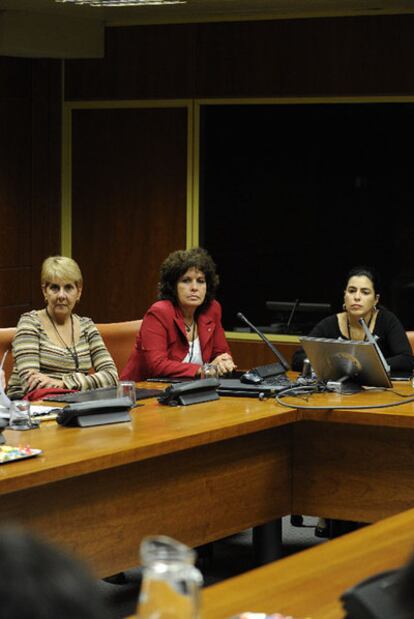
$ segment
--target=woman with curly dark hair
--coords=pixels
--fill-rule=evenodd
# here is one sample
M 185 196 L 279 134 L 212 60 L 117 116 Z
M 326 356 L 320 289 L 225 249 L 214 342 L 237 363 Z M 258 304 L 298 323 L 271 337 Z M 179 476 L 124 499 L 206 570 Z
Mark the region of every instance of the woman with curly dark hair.
M 137 338 L 135 347 L 121 375 L 121 379 L 140 380 L 152 377 L 180 377 L 197 378 L 201 375 L 203 364 L 209 363 L 216 367 L 218 374 L 222 375 L 232 371 L 235 367 L 221 322 L 221 306 L 214 298 L 219 280 L 214 262 L 208 253 L 202 248 L 195 248 L 188 250 L 179 250 L 170 254 L 163 263 L 160 270 L 159 295 L 160 300 L 153 304 L 145 315 Z

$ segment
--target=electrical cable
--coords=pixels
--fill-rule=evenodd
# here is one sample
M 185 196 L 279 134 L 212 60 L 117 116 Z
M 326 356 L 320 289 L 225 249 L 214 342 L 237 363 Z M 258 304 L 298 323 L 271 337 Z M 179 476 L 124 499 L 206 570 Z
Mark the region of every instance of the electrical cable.
M 282 401 L 282 398 L 300 396 L 301 393 L 311 395 L 322 392 L 327 390 L 323 384 L 318 384 L 311 386 L 295 387 L 289 388 L 275 396 L 275 402 L 285 407 L 292 408 L 293 405 L 296 409 L 307 410 L 357 410 L 378 409 L 394 407 L 412 402 L 414 402 L 414 396 L 405 397 L 405 399 L 395 402 L 383 404 L 361 405 L 338 405 L 338 404 L 313 406 L 292 404 L 288 404 Z M 388 391 L 395 393 L 392 389 Z

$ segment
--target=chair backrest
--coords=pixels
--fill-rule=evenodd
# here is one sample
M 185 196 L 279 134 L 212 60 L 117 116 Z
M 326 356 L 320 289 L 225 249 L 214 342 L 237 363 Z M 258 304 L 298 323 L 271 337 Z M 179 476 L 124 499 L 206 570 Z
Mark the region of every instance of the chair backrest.
M 135 344 L 136 337 L 141 327 L 142 320 L 129 321 L 114 323 L 101 323 L 96 325 L 104 341 L 106 346 L 112 357 L 119 373 L 125 366 Z
M 414 354 L 414 331 L 407 331 L 406 333 L 412 349 L 412 350 Z
M 12 371 L 13 366 L 14 362 L 12 354 L 11 349 L 12 342 L 16 332 L 16 327 L 11 327 L 9 328 L 0 328 L 0 362 L 6 350 L 9 350 L 7 357 L 3 366 L 6 378 L 6 382 L 8 380 Z

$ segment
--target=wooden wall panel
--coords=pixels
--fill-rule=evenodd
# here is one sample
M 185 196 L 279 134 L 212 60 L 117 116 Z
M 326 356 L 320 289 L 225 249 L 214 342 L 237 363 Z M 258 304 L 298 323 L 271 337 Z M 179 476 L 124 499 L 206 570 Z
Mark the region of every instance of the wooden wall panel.
M 67 100 L 107 100 L 168 98 L 329 96 L 408 95 L 414 93 L 414 74 L 411 70 L 414 58 L 413 28 L 414 15 L 396 15 L 285 20 L 120 27 L 106 29 L 105 58 L 97 60 L 72 60 L 65 63 L 65 95 Z M 76 112 L 85 119 L 76 129 L 77 151 L 74 156 L 74 254 L 87 274 L 83 308 L 99 321 L 139 318 L 154 297 L 159 262 L 170 249 L 184 244 L 185 226 L 185 203 L 182 197 L 175 204 L 172 215 L 170 197 L 158 203 L 156 219 L 146 211 L 154 210 L 152 189 L 145 189 L 145 203 L 136 195 L 142 179 L 128 167 L 129 129 L 121 128 L 117 113 Z M 165 221 L 163 235 L 169 226 L 168 241 L 155 245 L 137 223 L 145 210 L 146 226 L 157 219 Z M 132 281 L 141 280 L 139 295 L 134 292 L 126 302 L 118 269 L 127 259 Z M 147 151 L 141 148 L 141 133 L 153 128 L 151 123 L 131 134 L 138 145 L 132 156 L 141 162 L 138 167 L 145 172 L 145 183 L 153 183 L 146 171 Z M 249 366 L 267 362 L 267 353 L 252 348 L 241 354 L 241 365 Z M 171 196 L 184 193 L 186 180 L 177 160 L 178 169 L 174 187 L 162 194 Z M 160 141 L 157 154 L 168 157 L 175 150 Z M 111 293 L 103 308 L 98 298 L 109 282 Z M 99 278 L 98 292 L 93 300 L 89 277 Z M 131 255 L 121 248 L 125 235 L 130 239 Z M 120 212 L 129 213 L 130 229 L 119 216 Z M 90 266 L 104 260 L 103 274 Z M 138 203 L 138 210 L 132 212 L 133 203 Z M 142 277 L 142 265 L 145 261 L 146 271 Z M 123 111 L 120 116 L 127 118 L 129 113 Z M 153 140 L 158 143 L 156 129 Z M 88 224 L 87 237 L 84 223 Z
M 92 317 L 97 322 L 108 322 L 140 318 L 156 298 L 159 267 L 163 259 L 173 250 L 185 247 L 186 239 L 187 117 L 187 108 L 137 109 L 74 110 L 72 122 L 73 130 L 72 168 L 73 190 L 72 198 L 73 210 L 73 257 L 79 261 L 85 280 L 84 292 L 79 311 Z
M 31 263 L 33 267 L 33 276 L 31 282 L 32 307 L 45 304 L 40 289 L 40 270 L 43 260 L 50 255 L 60 254 L 60 215 L 61 193 L 61 61 L 38 60 L 33 62 L 32 71 L 33 92 L 32 97 L 32 184 L 31 193 L 32 215 L 32 230 Z
M 31 181 L 31 117 L 30 102 L 18 99 L 9 99 L 0 101 L 1 109 L 0 116 L 1 130 L 0 171 L 2 223 L 0 230 L 1 263 L 3 267 L 13 265 L 18 266 L 30 264 L 30 213 Z
M 414 24 L 414 15 L 363 17 L 349 17 L 333 19 L 297 20 L 294 30 L 288 27 L 283 32 L 283 48 L 285 52 L 283 61 L 282 96 L 325 96 L 409 94 L 414 93 L 414 77 L 410 68 L 414 60 L 414 48 L 412 35 Z
M 412 15 L 314 19 L 145 26 L 107 29 L 105 58 L 101 60 L 74 60 L 66 63 L 66 99 L 127 99 L 241 96 L 320 96 L 393 94 L 408 95 L 414 93 Z M 46 255 L 59 252 L 60 146 L 60 61 L 0 58 L 0 216 L 0 324 L 14 324 L 23 309 L 38 305 L 41 301 L 38 285 L 38 272 L 41 261 Z M 155 294 L 156 273 L 160 261 L 169 250 L 185 243 L 185 190 L 184 157 L 187 126 L 184 117 L 177 121 L 175 116 L 168 129 L 155 124 L 133 125 L 132 136 L 143 136 L 154 145 L 150 157 L 147 150 L 134 153 L 140 169 L 145 171 L 145 205 L 128 195 L 121 166 L 117 181 L 113 173 L 118 156 L 112 159 L 110 175 L 104 178 L 113 185 L 106 194 L 101 188 L 103 175 L 95 171 L 94 183 L 88 189 L 88 170 L 95 159 L 84 154 L 80 160 L 87 163 L 86 170 L 74 167 L 79 186 L 74 188 L 74 255 L 78 253 L 85 269 L 106 247 L 100 235 L 110 227 L 112 236 L 119 240 L 114 264 L 105 256 L 105 274 L 99 277 L 116 292 L 124 273 L 125 260 L 133 260 L 132 279 L 127 282 L 136 300 L 126 303 L 122 295 L 118 301 L 111 293 L 106 314 L 101 308 L 94 319 L 133 318 L 141 314 Z M 108 115 L 102 139 L 112 139 L 111 154 L 123 152 L 126 132 L 117 142 L 113 140 L 119 127 Z M 127 236 L 136 248 L 134 256 L 121 248 L 127 226 L 116 214 L 129 203 Z M 89 221 L 86 206 L 96 214 L 98 202 L 104 206 L 110 196 L 111 208 L 102 206 L 87 232 L 91 249 L 88 253 L 84 220 Z M 99 304 L 95 294 L 94 306 L 86 288 L 84 299 L 93 311 Z M 158 158 L 169 170 L 159 175 Z M 147 234 L 150 222 L 157 240 Z M 139 203 L 139 208 L 131 213 L 133 203 Z M 147 275 L 142 276 L 143 264 Z
M 232 353 L 234 359 L 239 369 L 250 369 L 257 366 L 276 362 L 275 356 L 272 352 L 263 342 L 234 340 L 230 337 L 228 340 Z M 272 342 L 290 364 L 295 351 L 299 349 L 301 345 L 294 343 L 277 343 Z
M 31 72 L 32 62 L 28 59 L 4 57 L 0 56 L 0 81 L 2 86 L 0 94 L 2 100 L 9 99 L 29 99 L 31 95 Z
M 30 101 L 28 94 L 28 70 L 27 63 L 23 62 L 19 65 L 12 63 L 12 69 L 22 68 L 20 82 L 7 65 L 3 61 L 0 81 L 11 89 L 3 90 L 0 99 L 0 209 L 1 216 L 0 235 L 0 325 L 5 326 L 14 326 L 21 312 L 30 308 L 30 291 L 31 219 L 31 207 L 30 203 L 31 189 L 31 124 Z
M 146 26 L 107 29 L 105 58 L 100 60 L 73 60 L 66 63 L 66 96 L 68 100 L 75 99 L 218 97 L 320 96 L 410 94 L 414 92 L 414 75 L 411 69 L 414 60 L 413 15 L 393 15 L 286 20 Z
M 0 326 L 14 326 L 22 312 L 39 305 L 41 299 L 39 281 L 40 264 L 46 255 L 59 252 L 60 184 L 59 161 L 60 143 L 60 66 L 57 62 L 0 58 L 0 239 Z
M 106 29 L 105 57 L 101 60 L 73 60 L 67 62 L 66 96 L 68 100 L 108 99 L 187 98 L 192 95 L 194 80 L 194 55 L 196 26 L 191 24 L 181 25 L 138 26 Z
M 414 80 L 410 67 L 414 59 L 414 46 L 412 40 L 414 16 L 396 16 L 332 18 L 213 24 L 200 24 L 197 45 L 196 95 L 200 97 L 219 96 L 302 96 L 387 94 L 414 91 Z
M 291 53 L 290 49 L 285 49 L 282 34 L 289 25 L 294 28 L 296 23 L 279 21 L 267 21 L 263 22 L 219 23 L 199 24 L 197 43 L 197 62 L 195 96 L 201 97 L 218 96 L 280 96 L 282 92 L 282 80 L 285 55 Z
M 391 428 L 343 424 L 317 423 L 310 421 L 294 425 L 293 494 L 294 498 L 293 513 L 298 513 L 331 518 L 341 518 L 364 522 L 373 522 L 413 507 L 414 503 L 414 493 L 411 480 L 413 465 L 414 436 L 405 428 Z

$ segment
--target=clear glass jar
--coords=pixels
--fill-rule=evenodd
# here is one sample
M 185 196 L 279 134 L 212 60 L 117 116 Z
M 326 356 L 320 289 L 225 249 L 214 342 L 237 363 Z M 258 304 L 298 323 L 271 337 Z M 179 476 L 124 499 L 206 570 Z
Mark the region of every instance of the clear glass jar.
M 137 614 L 139 619 L 199 619 L 200 613 L 200 590 L 203 581 L 201 573 L 194 565 L 196 554 L 191 548 L 166 536 L 144 537 L 140 547 L 140 557 L 143 568 L 143 578 L 138 603 Z

